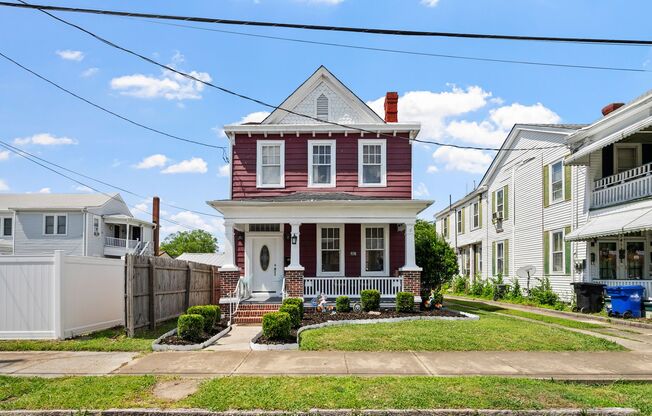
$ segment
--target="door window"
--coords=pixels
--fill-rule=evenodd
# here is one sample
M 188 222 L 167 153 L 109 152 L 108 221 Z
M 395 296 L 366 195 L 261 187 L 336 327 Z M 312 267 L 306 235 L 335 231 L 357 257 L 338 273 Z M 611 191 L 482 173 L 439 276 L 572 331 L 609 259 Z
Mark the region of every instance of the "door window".
M 262 270 L 263 271 L 267 271 L 270 261 L 270 253 L 269 249 L 267 245 L 263 245 L 260 252 L 260 266 Z
M 617 248 L 615 242 L 600 242 L 599 245 L 599 274 L 600 279 L 617 279 L 617 274 L 616 272 L 617 268 Z
M 627 279 L 642 279 L 643 275 L 644 261 L 645 255 L 643 242 L 627 242 Z

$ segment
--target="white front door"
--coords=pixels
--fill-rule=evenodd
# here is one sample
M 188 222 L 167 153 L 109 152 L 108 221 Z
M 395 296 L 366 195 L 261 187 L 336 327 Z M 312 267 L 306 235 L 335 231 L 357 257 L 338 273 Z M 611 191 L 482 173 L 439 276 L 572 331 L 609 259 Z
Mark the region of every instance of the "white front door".
M 269 237 L 257 236 L 252 238 L 251 268 L 252 272 L 252 292 L 269 293 L 277 294 L 281 292 L 283 274 L 282 253 L 282 237 L 278 236 Z

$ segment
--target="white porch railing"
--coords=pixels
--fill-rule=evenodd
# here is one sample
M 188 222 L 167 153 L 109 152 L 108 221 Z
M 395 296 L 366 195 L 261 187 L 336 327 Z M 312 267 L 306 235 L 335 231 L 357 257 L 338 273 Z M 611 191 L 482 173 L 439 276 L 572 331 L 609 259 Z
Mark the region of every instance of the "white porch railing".
M 377 290 L 381 293 L 381 297 L 388 297 L 395 298 L 397 293 L 403 291 L 403 279 L 400 277 L 304 277 L 304 298 L 310 298 L 323 294 L 329 297 L 345 296 L 354 297 L 359 297 L 362 290 Z
M 592 193 L 591 208 L 598 208 L 629 201 L 648 196 L 652 196 L 652 162 L 618 174 L 609 176 L 598 180 L 594 182 L 594 189 Z
M 139 240 L 130 240 L 118 238 L 110 237 L 105 237 L 105 246 L 134 249 L 139 246 L 140 242 Z
M 619 286 L 640 285 L 645 287 L 645 299 L 652 299 L 652 280 L 639 280 L 633 279 L 631 280 L 593 280 L 593 283 L 598 283 L 603 284 L 607 286 Z

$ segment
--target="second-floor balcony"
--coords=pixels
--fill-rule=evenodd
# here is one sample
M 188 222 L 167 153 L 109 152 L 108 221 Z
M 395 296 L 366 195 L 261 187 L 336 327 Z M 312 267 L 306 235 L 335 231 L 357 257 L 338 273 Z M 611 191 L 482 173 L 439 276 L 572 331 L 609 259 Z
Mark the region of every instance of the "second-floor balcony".
M 652 197 L 652 162 L 614 175 L 605 177 L 594 182 L 591 198 L 591 208 L 596 209 L 628 202 L 647 197 Z

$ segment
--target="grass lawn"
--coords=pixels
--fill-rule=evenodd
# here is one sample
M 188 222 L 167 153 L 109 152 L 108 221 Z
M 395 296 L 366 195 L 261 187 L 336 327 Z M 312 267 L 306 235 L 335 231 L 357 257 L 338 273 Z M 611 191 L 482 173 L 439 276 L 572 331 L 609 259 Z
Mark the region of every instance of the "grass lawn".
M 124 328 L 114 328 L 66 340 L 18 340 L 0 341 L 0 351 L 134 351 L 139 352 L 151 351 L 151 345 L 154 340 L 164 333 L 170 330 L 176 326 L 176 319 L 165 323 L 153 330 L 148 329 L 137 331 L 135 338 L 130 338 L 125 335 Z
M 349 325 L 329 327 L 306 331 L 301 334 L 300 349 L 305 350 L 376 351 L 608 351 L 624 351 L 623 347 L 615 343 L 599 338 L 548 326 L 542 324 L 526 322 L 495 312 L 484 310 L 473 310 L 481 319 L 476 321 L 462 321 L 428 320 L 362 325 Z
M 157 379 L 152 376 L 116 376 L 47 379 L 7 377 L 0 377 L 0 410 L 25 409 L 90 409 L 168 407 L 197 408 L 219 411 L 230 410 L 270 410 L 305 411 L 312 408 L 341 409 L 414 409 L 449 408 L 527 409 L 560 408 L 629 407 L 640 410 L 642 414 L 652 414 L 652 383 L 623 382 L 597 385 L 578 383 L 492 377 L 469 377 L 447 378 L 425 377 L 233 377 L 217 378 L 203 382 L 198 392 L 186 399 L 176 402 L 161 402 L 152 396 L 152 389 Z

